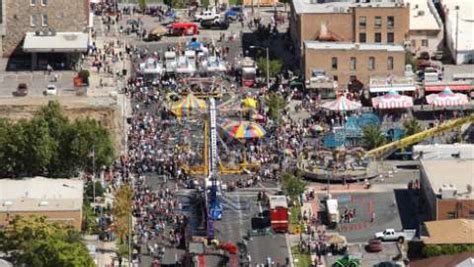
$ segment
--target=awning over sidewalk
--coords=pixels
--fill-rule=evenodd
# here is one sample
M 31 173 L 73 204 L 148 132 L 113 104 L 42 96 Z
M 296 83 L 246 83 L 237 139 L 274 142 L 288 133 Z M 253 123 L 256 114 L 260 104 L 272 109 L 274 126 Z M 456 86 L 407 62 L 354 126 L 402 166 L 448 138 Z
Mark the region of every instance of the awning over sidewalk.
M 56 52 L 60 53 L 75 52 L 87 52 L 89 38 L 87 33 L 77 32 L 61 32 L 54 35 L 38 35 L 33 32 L 27 32 L 25 38 L 23 46 L 23 51 L 27 52 L 36 53 L 52 53 Z
M 453 91 L 468 91 L 472 89 L 473 87 L 472 85 L 465 83 L 467 84 L 443 84 L 429 85 L 425 85 L 425 91 L 428 92 L 439 92 L 443 91 L 446 87 L 448 87 Z
M 391 91 L 402 92 L 412 92 L 416 90 L 416 86 L 414 85 L 405 85 L 397 86 L 393 85 L 395 86 L 388 86 L 374 87 L 370 87 L 369 89 L 370 93 L 387 93 Z

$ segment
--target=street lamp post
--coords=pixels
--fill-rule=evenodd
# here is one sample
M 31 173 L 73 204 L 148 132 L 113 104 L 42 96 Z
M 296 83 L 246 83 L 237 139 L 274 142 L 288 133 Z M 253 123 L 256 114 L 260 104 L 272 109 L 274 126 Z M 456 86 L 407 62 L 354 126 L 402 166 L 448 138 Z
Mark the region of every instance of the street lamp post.
M 248 48 L 253 49 L 265 49 L 266 53 L 266 77 L 267 89 L 269 89 L 270 85 L 269 65 L 270 64 L 269 55 L 269 48 L 267 47 L 255 46 L 251 46 Z

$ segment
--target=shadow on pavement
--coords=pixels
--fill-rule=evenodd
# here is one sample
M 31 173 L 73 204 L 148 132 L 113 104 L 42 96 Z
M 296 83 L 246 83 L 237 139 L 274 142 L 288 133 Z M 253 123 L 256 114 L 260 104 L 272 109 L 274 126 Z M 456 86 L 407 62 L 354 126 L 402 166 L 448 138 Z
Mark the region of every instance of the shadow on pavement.
M 419 205 L 418 198 L 415 193 L 415 190 L 403 189 L 395 189 L 394 193 L 397 204 L 401 222 L 403 229 L 415 229 L 419 232 L 420 225 L 422 221 L 418 212 Z

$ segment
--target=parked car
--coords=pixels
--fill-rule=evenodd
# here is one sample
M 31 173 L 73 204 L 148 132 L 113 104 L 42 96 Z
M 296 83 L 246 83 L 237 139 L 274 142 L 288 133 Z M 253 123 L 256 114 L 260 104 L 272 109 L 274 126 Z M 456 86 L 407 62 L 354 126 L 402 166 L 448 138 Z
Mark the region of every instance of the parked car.
M 225 18 L 233 21 L 237 20 L 239 16 L 243 15 L 243 11 L 242 6 L 234 6 L 225 12 Z
M 383 249 L 383 245 L 381 240 L 377 239 L 370 239 L 367 246 L 366 245 L 366 250 L 369 252 L 381 252 Z
M 13 95 L 16 96 L 26 96 L 28 93 L 28 88 L 27 84 L 23 83 L 19 83 L 21 84 L 18 84 L 16 91 L 13 92 Z
M 203 11 L 200 13 L 195 15 L 194 18 L 195 21 L 200 22 L 206 20 L 213 20 L 218 19 L 220 18 L 220 14 L 215 11 L 215 9 L 210 9 L 212 10 L 207 10 Z
M 48 96 L 56 96 L 57 94 L 57 87 L 54 85 L 50 85 L 52 84 L 48 85 L 46 90 L 45 91 L 45 95 Z
M 416 231 L 417 230 L 408 230 L 396 231 L 393 229 L 387 229 L 382 232 L 379 232 L 375 233 L 375 238 L 380 240 L 383 241 L 394 241 L 403 242 L 406 240 L 411 240 L 415 237 Z
M 229 24 L 228 20 L 224 19 L 217 19 L 213 20 L 202 20 L 200 24 L 202 28 L 211 29 L 217 29 L 224 30 L 228 29 L 229 25 Z

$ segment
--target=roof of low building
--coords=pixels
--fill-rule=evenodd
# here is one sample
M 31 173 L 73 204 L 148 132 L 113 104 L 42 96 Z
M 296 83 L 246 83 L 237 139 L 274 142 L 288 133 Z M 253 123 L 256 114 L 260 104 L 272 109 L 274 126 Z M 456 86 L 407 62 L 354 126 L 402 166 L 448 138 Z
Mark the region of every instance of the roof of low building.
M 23 50 L 26 52 L 86 52 L 88 48 L 89 41 L 89 37 L 87 33 L 77 32 L 68 32 L 48 33 L 44 33 L 38 32 L 38 34 L 35 32 L 27 32 L 25 38 L 23 45 Z
M 0 212 L 11 211 L 11 212 L 20 211 L 47 211 L 56 210 L 80 210 L 82 206 L 84 185 L 83 181 L 79 179 L 52 179 L 41 177 L 33 177 L 35 178 L 15 179 L 0 179 Z
M 406 2 L 410 4 L 410 21 L 409 30 L 441 30 L 443 25 L 435 8 L 433 3 L 429 0 L 406 0 Z
M 421 165 L 431 185 L 434 194 L 440 194 L 440 189 L 449 185 L 455 187 L 457 198 L 470 199 L 474 198 L 472 187 L 474 180 L 474 161 L 467 159 L 441 159 L 437 160 L 420 160 Z
M 427 258 L 427 259 L 418 260 L 410 262 L 410 267 L 429 267 L 450 266 L 460 267 L 469 266 L 474 266 L 472 265 L 462 265 L 466 260 L 472 262 L 474 258 L 474 252 L 464 252 L 452 255 L 445 255 Z
M 399 52 L 405 52 L 403 46 L 399 45 L 377 44 L 358 43 L 342 42 L 330 42 L 308 41 L 304 42 L 306 48 L 310 49 L 321 50 L 353 50 L 376 51 Z
M 425 222 L 427 232 L 429 236 L 423 238 L 424 244 L 474 244 L 474 220 L 470 219 L 451 219 L 445 220 L 433 221 Z
M 463 144 L 457 143 L 459 144 L 441 144 L 419 145 L 413 145 L 413 154 L 418 156 L 422 159 L 427 160 L 452 159 L 456 156 L 460 159 L 467 159 L 474 160 L 474 144 Z
M 351 7 L 359 6 L 362 7 L 394 7 L 398 5 L 402 5 L 404 1 L 398 0 L 292 0 L 295 11 L 297 14 L 308 13 L 347 13 Z

